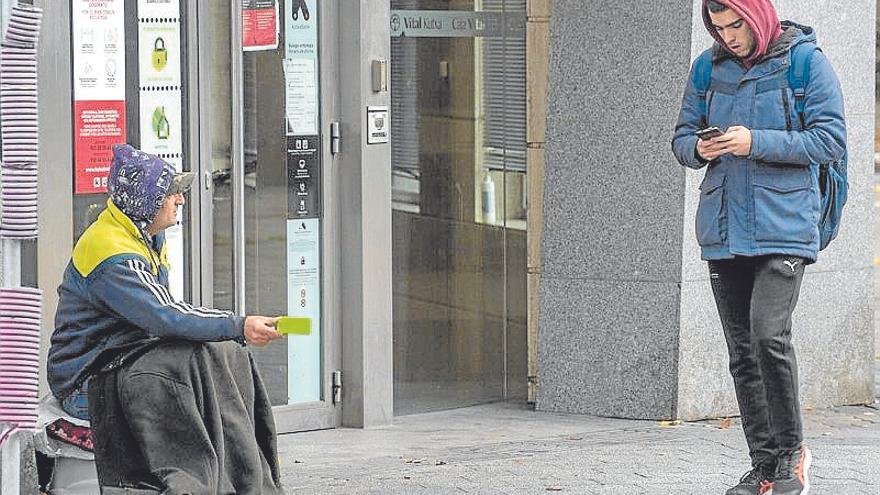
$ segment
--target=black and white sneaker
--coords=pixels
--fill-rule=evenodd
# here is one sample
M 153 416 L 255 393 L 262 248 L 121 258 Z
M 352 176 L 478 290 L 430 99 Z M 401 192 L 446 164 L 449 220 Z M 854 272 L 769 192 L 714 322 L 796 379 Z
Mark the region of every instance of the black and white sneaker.
M 725 492 L 725 495 L 770 495 L 773 485 L 772 481 L 776 466 L 772 465 L 763 464 L 753 468 L 742 476 L 739 483 Z
M 808 474 L 812 459 L 810 450 L 807 446 L 803 445 L 801 447 L 793 451 L 780 454 L 774 482 L 773 495 L 807 495 L 810 491 L 810 486 Z

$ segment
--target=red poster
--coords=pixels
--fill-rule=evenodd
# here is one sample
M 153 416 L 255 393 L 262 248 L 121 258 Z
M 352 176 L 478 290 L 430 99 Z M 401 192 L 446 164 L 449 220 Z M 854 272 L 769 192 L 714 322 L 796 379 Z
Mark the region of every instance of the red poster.
M 276 0 L 250 0 L 244 2 L 242 11 L 243 47 L 245 51 L 262 50 L 268 50 L 277 48 L 278 34 L 278 8 Z
M 75 167 L 75 194 L 106 193 L 109 167 L 112 156 L 112 145 L 126 142 L 125 111 L 125 101 L 75 101 L 75 141 L 74 145 Z

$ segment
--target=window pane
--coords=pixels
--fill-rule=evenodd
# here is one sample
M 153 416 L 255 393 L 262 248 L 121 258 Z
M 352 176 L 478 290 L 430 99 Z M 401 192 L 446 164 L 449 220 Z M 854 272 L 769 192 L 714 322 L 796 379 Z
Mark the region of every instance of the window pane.
M 406 414 L 501 400 L 510 396 L 506 376 L 517 382 L 515 397 L 526 397 L 525 285 L 525 40 L 524 36 L 525 2 L 455 2 L 392 0 L 392 15 L 409 34 L 392 37 L 392 123 L 393 275 L 395 414 Z M 452 32 L 452 19 L 482 21 L 486 27 L 484 34 Z M 417 26 L 446 22 L 443 35 L 429 35 Z M 505 22 L 522 28 L 509 38 Z M 455 10 L 450 16 L 423 11 Z M 511 313 L 510 303 L 522 305 Z

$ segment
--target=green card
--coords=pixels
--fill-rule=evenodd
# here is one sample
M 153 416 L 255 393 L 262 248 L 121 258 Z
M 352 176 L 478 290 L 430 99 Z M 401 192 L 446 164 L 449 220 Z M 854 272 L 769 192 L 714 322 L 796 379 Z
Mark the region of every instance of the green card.
M 309 335 L 311 331 L 311 318 L 305 317 L 298 317 L 284 316 L 279 319 L 276 328 L 279 333 L 286 334 Z

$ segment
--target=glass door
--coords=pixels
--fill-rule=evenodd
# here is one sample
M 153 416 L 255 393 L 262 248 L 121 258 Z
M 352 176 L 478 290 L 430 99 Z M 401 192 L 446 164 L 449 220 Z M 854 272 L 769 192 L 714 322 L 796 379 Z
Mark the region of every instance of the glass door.
M 327 111 L 321 103 L 321 53 L 325 51 L 322 26 L 327 23 L 314 0 L 241 0 L 230 4 L 200 2 L 200 26 L 205 35 L 200 37 L 202 73 L 202 166 L 209 181 L 202 197 L 206 266 L 210 267 L 203 293 L 214 305 L 246 314 L 297 316 L 308 321 L 308 334 L 289 335 L 285 340 L 252 350 L 274 407 L 279 432 L 335 427 L 340 421 L 339 407 L 334 395 L 333 373 L 338 369 L 338 338 L 324 316 L 333 301 L 325 296 L 323 273 L 332 251 L 322 239 L 329 226 L 324 217 L 324 190 L 331 186 L 322 180 L 323 165 L 332 161 L 322 133 Z
M 525 47 L 526 0 L 391 0 L 392 125 L 394 373 L 395 414 L 408 414 L 509 399 L 527 398 L 526 290 L 526 188 Z

